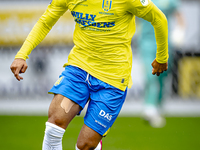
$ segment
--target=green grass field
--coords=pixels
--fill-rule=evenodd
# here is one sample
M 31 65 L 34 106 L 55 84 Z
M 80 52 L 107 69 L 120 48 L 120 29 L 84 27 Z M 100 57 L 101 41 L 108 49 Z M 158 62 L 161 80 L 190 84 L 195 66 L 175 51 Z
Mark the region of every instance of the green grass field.
M 167 124 L 164 128 L 158 129 L 153 128 L 143 122 L 140 118 L 128 117 L 119 117 L 111 129 L 108 135 L 103 140 L 103 150 L 200 150 L 200 118 L 167 118 Z M 41 116 L 0 116 L 0 150 L 41 150 L 43 137 L 44 134 L 45 124 L 47 117 Z M 65 133 L 63 140 L 63 150 L 74 150 L 75 145 L 77 137 L 83 123 L 83 117 L 76 117 L 71 123 Z

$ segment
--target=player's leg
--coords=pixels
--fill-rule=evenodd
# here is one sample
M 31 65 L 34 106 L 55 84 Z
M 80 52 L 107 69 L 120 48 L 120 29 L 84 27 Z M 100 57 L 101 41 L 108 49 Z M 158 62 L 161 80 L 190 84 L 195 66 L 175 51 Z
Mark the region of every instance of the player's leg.
M 84 124 L 81 130 L 77 141 L 76 150 L 101 150 L 102 148 L 102 143 L 99 141 L 102 139 L 102 135 L 101 135 L 97 132 L 90 128 Z
M 159 80 L 160 76 L 164 75 L 162 73 L 159 77 L 151 75 L 152 74 L 146 74 L 148 80 L 146 83 L 145 98 L 145 102 L 143 114 L 143 118 L 147 121 L 148 121 L 151 126 L 156 128 L 160 128 L 164 126 L 165 124 L 165 120 L 161 115 L 159 109 L 159 93 L 160 93 L 162 89 L 160 88 L 158 80 Z
M 58 150 L 62 150 L 62 138 L 65 131 L 65 130 L 72 119 L 80 112 L 81 108 L 79 105 L 65 97 L 59 94 L 56 94 L 53 99 L 50 105 L 48 115 L 48 121 L 46 122 L 45 137 L 44 135 L 43 146 L 43 150 L 52 150 L 50 149 Z
M 50 105 L 48 113 L 48 122 L 52 123 L 61 127 L 64 129 L 66 129 L 71 120 L 81 111 L 81 107 L 79 105 L 67 98 L 62 95 L 58 94 L 56 94 L 53 99 Z
M 65 130 L 72 119 L 83 109 L 86 104 L 89 97 L 89 93 L 87 85 L 85 81 L 86 77 L 87 77 L 87 73 L 80 69 L 76 67 L 71 66 L 67 66 L 63 72 L 62 73 L 60 77 L 49 92 L 50 93 L 54 93 L 54 97 L 49 108 L 48 117 L 48 121 L 46 125 L 45 135 L 43 143 L 43 150 L 62 150 L 62 138 L 65 131 Z
M 158 97 L 159 97 L 160 88 L 159 83 L 159 79 L 162 74 L 158 77 L 159 76 L 153 76 L 152 73 L 152 68 L 150 65 L 153 59 L 154 59 L 154 55 L 147 55 L 143 54 L 144 58 L 143 57 L 143 62 L 145 73 L 144 71 L 145 82 L 145 86 L 144 107 L 142 116 L 144 120 L 148 122 L 152 127 L 163 127 L 164 123 L 164 121 L 162 117 L 160 115 L 158 109 L 159 101 Z M 151 51 L 154 49 L 148 49 Z M 146 54 L 148 54 L 147 51 Z M 150 45 L 149 47 L 151 47 Z
M 101 145 L 100 149 L 98 149 L 98 145 L 100 145 L 100 141 L 114 123 L 120 111 L 125 100 L 126 95 L 127 91 L 122 91 L 114 87 L 95 78 L 91 76 L 89 77 L 90 85 L 90 99 L 85 117 L 84 118 L 84 124 L 79 134 L 76 147 L 77 150 L 91 150 L 95 149 L 96 150 L 101 150 Z

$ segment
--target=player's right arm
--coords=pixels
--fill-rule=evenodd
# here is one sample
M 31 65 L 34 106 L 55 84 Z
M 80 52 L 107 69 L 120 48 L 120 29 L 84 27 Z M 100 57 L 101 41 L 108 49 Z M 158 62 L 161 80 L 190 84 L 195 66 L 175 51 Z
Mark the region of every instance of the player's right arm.
M 15 57 L 15 59 L 11 65 L 10 68 L 14 75 L 15 75 L 16 79 L 20 81 L 23 78 L 19 76 L 19 73 L 24 73 L 28 67 L 26 63 L 26 59 L 28 59 L 28 56 L 31 52 L 46 36 L 49 32 L 60 17 L 65 13 L 68 8 L 67 7 L 66 0 L 52 0 L 51 4 L 50 4 L 45 12 L 40 18 L 35 25 L 31 31 L 20 49 Z

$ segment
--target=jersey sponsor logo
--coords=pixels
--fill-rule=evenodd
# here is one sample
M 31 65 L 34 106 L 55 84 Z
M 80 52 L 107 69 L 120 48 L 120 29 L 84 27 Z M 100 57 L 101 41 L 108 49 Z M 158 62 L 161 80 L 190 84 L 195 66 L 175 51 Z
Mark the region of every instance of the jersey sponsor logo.
M 114 15 L 114 13 L 101 12 L 99 12 L 99 14 L 106 15 Z
M 99 115 L 100 117 L 105 119 L 105 120 L 109 122 L 109 120 L 110 122 L 112 118 L 112 114 L 111 116 L 108 112 L 107 114 L 104 110 L 101 110 L 99 113 Z
M 140 1 L 143 6 L 147 6 L 149 3 L 149 1 L 147 0 L 140 0 Z
M 112 4 L 112 0 L 103 0 L 102 5 L 102 9 L 105 11 L 109 11 L 111 8 Z
M 95 22 L 96 15 L 90 14 L 84 13 L 86 14 L 79 12 L 71 11 L 72 16 L 75 18 L 75 22 L 76 22 L 81 25 L 85 27 L 87 26 L 91 26 L 99 28 L 109 28 L 115 26 L 115 22 Z
M 96 15 L 90 14 L 84 13 L 86 14 L 79 12 L 71 11 L 71 13 L 74 18 L 78 18 L 82 20 L 91 21 L 95 21 L 95 19 Z

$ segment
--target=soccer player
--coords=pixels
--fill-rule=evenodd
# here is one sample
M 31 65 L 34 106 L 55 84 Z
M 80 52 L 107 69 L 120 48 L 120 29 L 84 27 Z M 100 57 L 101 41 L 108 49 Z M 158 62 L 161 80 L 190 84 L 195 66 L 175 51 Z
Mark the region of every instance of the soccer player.
M 151 63 L 152 59 L 154 59 L 156 51 L 156 42 L 153 29 L 150 23 L 149 22 L 142 19 L 139 20 L 139 21 L 141 29 L 141 33 L 139 35 L 138 39 L 139 53 L 145 69 L 145 79 L 146 83 L 145 88 L 144 107 L 143 114 L 143 118 L 148 121 L 151 126 L 156 128 L 160 128 L 164 126 L 166 121 L 165 122 L 165 118 L 161 115 L 161 110 L 163 98 L 163 94 L 167 91 L 164 89 L 166 78 L 169 74 L 169 71 L 164 73 L 158 77 L 152 76 L 151 74 L 151 70 L 149 67 L 149 63 Z M 170 20 L 170 17 L 174 17 L 174 15 L 177 21 L 176 28 L 179 27 L 176 31 L 176 36 L 173 40 L 172 42 L 176 42 L 177 43 L 173 43 L 177 45 L 182 41 L 180 41 L 183 37 L 184 24 L 184 20 L 181 14 L 178 9 L 178 8 L 180 1 L 178 0 L 152 0 L 153 3 L 164 13 L 168 20 L 169 24 L 172 18 Z M 170 51 L 169 54 L 170 55 L 169 59 L 169 63 L 171 63 L 172 59 L 172 51 Z M 173 46 L 170 41 L 169 48 L 169 49 L 173 49 L 172 46 Z
M 132 59 L 131 40 L 135 31 L 135 16 L 140 17 L 152 23 L 155 31 L 157 46 L 157 53 L 153 62 L 152 74 L 160 75 L 163 71 L 167 70 L 168 54 L 168 29 L 167 20 L 164 14 L 149 0 L 61 0 L 53 0 L 49 5 L 46 11 L 35 25 L 17 54 L 10 68 L 14 74 L 17 80 L 24 79 L 18 74 L 26 72 L 27 66 L 26 60 L 31 52 L 45 37 L 60 17 L 69 9 L 76 23 L 73 39 L 74 45 L 68 57 L 68 62 L 64 65 L 65 69 L 61 74 L 57 81 L 49 92 L 55 95 L 50 105 L 48 113 L 48 120 L 46 124 L 45 134 L 43 142 L 43 150 L 62 150 L 62 137 L 68 125 L 73 118 L 78 115 L 88 102 L 88 106 L 86 114 L 84 118 L 84 123 L 77 139 L 76 149 L 84 150 L 101 149 L 101 138 L 105 136 L 116 119 L 120 111 L 125 100 L 128 86 L 131 86 L 131 77 Z

